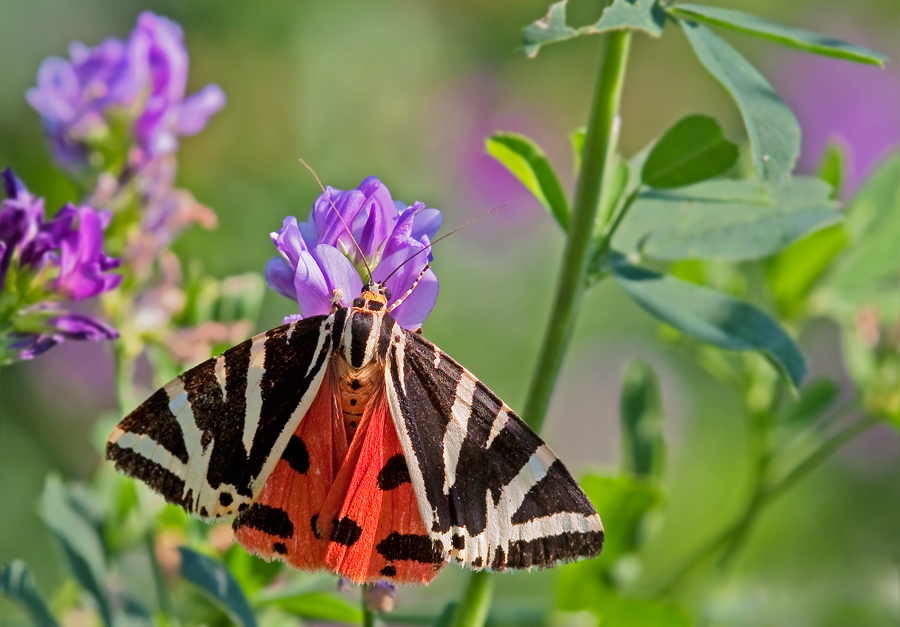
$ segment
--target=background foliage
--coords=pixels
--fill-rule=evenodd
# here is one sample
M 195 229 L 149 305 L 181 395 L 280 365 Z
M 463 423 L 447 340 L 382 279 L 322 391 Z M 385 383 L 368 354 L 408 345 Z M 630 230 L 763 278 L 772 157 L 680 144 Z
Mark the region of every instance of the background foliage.
M 278 1 L 248 5 L 213 3 L 0 0 L 0 55 L 9 61 L 0 88 L 0 158 L 55 208 L 74 193 L 50 162 L 37 117 L 23 99 L 43 57 L 62 54 L 72 39 L 92 44 L 111 34 L 126 35 L 139 11 L 151 9 L 181 22 L 192 59 L 191 88 L 217 81 L 228 95 L 228 105 L 199 136 L 183 141 L 179 184 L 219 213 L 218 231 L 191 230 L 178 242 L 178 251 L 216 277 L 261 270 L 272 252 L 268 236 L 288 213 L 303 218 L 318 190 L 295 158 L 307 158 L 327 184 L 347 189 L 374 173 L 407 203 L 419 199 L 444 210 L 447 225 L 457 225 L 499 202 L 509 206 L 442 244 L 435 256 L 443 292 L 424 332 L 519 410 L 549 307 L 564 237 L 537 200 L 484 151 L 484 138 L 500 129 L 538 139 L 560 177 L 559 191 L 537 184 L 551 210 L 573 186 L 574 172 L 567 136 L 584 122 L 596 57 L 596 38 L 585 37 L 543 49 L 533 61 L 520 52 L 521 28 L 546 13 L 546 3 L 478 2 L 302 3 Z M 622 273 L 589 292 L 543 434 L 577 476 L 592 471 L 583 482 L 609 529 L 626 528 L 647 537 L 638 558 L 616 560 L 643 543 L 611 539 L 602 559 L 561 570 L 498 577 L 492 619 L 501 622 L 539 622 L 547 609 L 587 611 L 611 592 L 597 580 L 666 582 L 688 556 L 739 514 L 753 489 L 754 470 L 745 453 L 755 445 L 746 418 L 771 382 L 760 359 L 722 365 L 723 353 L 696 346 L 664 329 L 624 294 L 633 275 Z M 771 506 L 734 554 L 729 578 L 713 569 L 684 581 L 681 603 L 713 624 L 791 623 L 879 625 L 899 617 L 897 432 L 879 425 Z M 94 475 L 115 405 L 110 363 L 104 345 L 64 345 L 39 361 L 3 369 L 0 384 L 0 563 L 23 558 L 53 609 L 70 607 L 77 593 L 62 559 L 68 536 L 91 533 L 90 499 L 66 492 L 53 476 L 85 480 Z M 824 171 L 846 200 L 900 137 L 900 73 L 807 55 L 717 30 L 759 68 L 796 113 L 803 133 L 800 172 Z M 702 70 L 684 36 L 670 28 L 661 40 L 635 35 L 623 100 L 620 151 L 629 158 L 688 114 L 704 113 L 720 121 L 726 139 L 741 148 L 737 169 L 752 169 L 743 121 L 724 90 Z M 718 3 L 863 44 L 900 59 L 895 2 L 800 1 Z M 787 439 L 821 408 L 849 401 L 860 367 L 833 318 L 805 321 L 799 338 L 811 370 L 800 400 L 780 403 L 784 426 L 773 437 Z M 795 269 L 829 253 L 826 229 L 814 253 L 789 249 L 770 264 L 727 264 L 734 247 L 723 245 L 712 262 L 678 261 L 670 267 L 675 276 L 747 297 L 760 285 L 745 278 L 762 272 L 776 289 L 771 310 L 796 331 L 808 291 Z M 332 580 L 306 581 L 283 602 L 260 591 L 274 573 L 233 546 L 226 559 L 257 608 L 276 607 L 312 618 L 346 617 L 352 606 L 332 605 Z M 401 591 L 396 620 L 427 614 L 459 594 L 465 576 L 451 567 L 428 589 Z M 620 447 L 619 419 L 637 412 L 659 416 L 667 446 L 665 473 L 647 461 L 662 444 L 658 436 Z M 205 527 L 172 515 L 160 519 L 160 532 L 175 529 L 215 555 Z M 640 244 L 658 260 L 682 260 L 683 239 L 650 238 Z M 681 611 L 621 601 L 621 615 L 677 622 Z M 292 305 L 268 291 L 257 330 L 275 326 Z M 105 501 L 128 513 L 139 496 L 113 482 L 100 487 Z M 818 170 L 827 141 L 836 137 L 847 147 L 844 167 Z M 631 217 L 678 203 L 678 211 L 691 212 L 675 194 L 641 200 Z M 81 582 L 108 576 L 101 556 L 81 555 Z M 596 23 L 599 7 L 574 1 L 569 7 L 569 24 Z M 648 477 L 635 489 L 607 476 L 622 465 Z M 225 615 L 198 600 L 192 619 L 221 622 Z M 841 271 L 851 278 L 867 268 L 864 246 Z M 887 180 L 863 198 L 860 206 L 879 203 L 892 184 Z M 495 155 L 516 149 L 517 136 L 509 134 L 488 149 Z M 889 258 L 897 239 L 872 244 L 875 259 Z M 0 618 L 21 622 L 22 612 L 0 599 Z M 710 150 L 731 154 L 728 144 L 707 128 Z M 859 218 L 848 225 L 849 236 L 860 238 L 872 227 Z M 752 385 L 725 385 L 728 373 L 749 374 Z M 135 538 L 126 516 L 117 524 L 123 544 Z M 628 253 L 629 225 L 624 223 L 615 248 Z M 20 586 L 24 575 L 7 569 L 0 581 Z M 202 556 L 181 567 L 210 572 Z M 106 605 L 100 585 L 92 594 L 100 610 Z M 808 201 L 817 190 L 802 189 L 797 196 Z M 125 596 L 112 604 L 128 614 Z M 644 408 L 633 398 L 660 400 Z M 831 301 L 849 302 L 838 288 Z M 637 355 L 658 373 L 632 362 Z M 708 223 L 699 215 L 688 231 Z M 84 524 L 54 526 L 61 518 Z M 653 184 L 666 188 L 666 171 Z

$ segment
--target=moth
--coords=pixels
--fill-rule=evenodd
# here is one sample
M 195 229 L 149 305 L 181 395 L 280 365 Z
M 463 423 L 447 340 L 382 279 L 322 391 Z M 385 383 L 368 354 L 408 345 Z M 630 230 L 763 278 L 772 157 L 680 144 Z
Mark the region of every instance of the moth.
M 120 470 L 143 481 L 169 501 L 210 522 L 234 516 L 235 539 L 249 552 L 307 571 L 331 571 L 356 582 L 429 583 L 447 562 L 454 561 L 475 570 L 544 567 L 601 554 L 604 531 L 593 505 L 555 454 L 511 409 L 473 375 L 420 334 L 400 327 L 386 309 L 391 296 L 385 285 L 371 282 L 349 308 L 336 304 L 329 315 L 314 316 L 262 333 L 185 372 L 155 393 L 120 423 L 107 442 L 106 455 Z

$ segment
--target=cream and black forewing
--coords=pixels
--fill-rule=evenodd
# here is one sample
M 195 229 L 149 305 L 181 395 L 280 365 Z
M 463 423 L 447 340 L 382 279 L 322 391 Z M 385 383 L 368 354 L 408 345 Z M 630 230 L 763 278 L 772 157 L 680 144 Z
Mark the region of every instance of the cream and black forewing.
M 497 570 L 551 566 L 558 562 L 600 555 L 603 542 L 603 527 L 593 505 L 554 453 L 512 410 L 462 366 L 419 335 L 407 331 L 394 324 L 388 351 L 386 377 L 389 403 L 426 527 L 448 556 L 472 568 Z
M 339 345 L 347 310 L 341 309 L 329 316 L 315 316 L 262 333 L 187 371 L 161 388 L 120 423 L 108 441 L 106 455 L 121 470 L 146 483 L 168 500 L 203 518 L 219 518 L 243 512 L 256 498 L 317 393 L 329 359 Z

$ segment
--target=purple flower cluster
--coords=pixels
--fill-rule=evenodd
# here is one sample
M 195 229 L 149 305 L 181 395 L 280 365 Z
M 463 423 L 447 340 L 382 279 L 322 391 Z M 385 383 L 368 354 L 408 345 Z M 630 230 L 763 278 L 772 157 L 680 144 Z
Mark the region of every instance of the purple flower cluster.
M 270 260 L 266 268 L 266 278 L 270 286 L 285 297 L 297 300 L 303 318 L 329 313 L 335 300 L 347 307 L 361 292 L 364 279 L 385 282 L 392 295 L 389 307 L 407 293 L 432 259 L 430 248 L 424 251 L 441 225 L 442 217 L 439 210 L 428 208 L 421 201 L 409 206 L 393 200 L 388 189 L 375 176 L 369 176 L 355 190 L 341 191 L 329 187 L 317 200 L 308 221 L 300 224 L 294 216 L 285 218 L 282 229 L 270 235 L 281 256 Z M 435 304 L 438 292 L 438 282 L 433 270 L 427 269 L 412 293 L 390 313 L 404 328 L 415 329 L 420 327 Z M 288 316 L 286 323 L 301 316 Z M 368 277 L 367 263 L 373 275 Z
M 92 146 L 108 139 L 114 120 L 125 119 L 139 148 L 129 156 L 132 166 L 139 168 L 149 160 L 176 151 L 179 136 L 196 134 L 204 127 L 209 117 L 224 106 L 225 96 L 218 86 L 210 85 L 185 99 L 188 65 L 188 56 L 183 44 L 183 32 L 178 24 L 149 12 L 139 15 L 137 24 L 126 43 L 112 37 L 92 48 L 76 42 L 70 46 L 70 61 L 52 56 L 43 62 L 38 73 L 38 85 L 27 92 L 27 100 L 42 116 L 55 157 L 67 168 L 77 169 L 85 165 Z
M 111 216 L 110 212 L 99 212 L 90 207 L 66 204 L 49 221 L 45 216 L 43 199 L 33 197 L 8 168 L 2 175 L 5 198 L 0 205 L 0 338 L 0 347 L 22 359 L 32 358 L 66 339 L 95 340 L 117 338 L 117 332 L 106 324 L 87 315 L 68 312 L 57 307 L 53 300 L 83 300 L 116 288 L 123 277 L 108 272 L 120 265 L 120 261 L 107 256 L 102 250 L 103 234 Z

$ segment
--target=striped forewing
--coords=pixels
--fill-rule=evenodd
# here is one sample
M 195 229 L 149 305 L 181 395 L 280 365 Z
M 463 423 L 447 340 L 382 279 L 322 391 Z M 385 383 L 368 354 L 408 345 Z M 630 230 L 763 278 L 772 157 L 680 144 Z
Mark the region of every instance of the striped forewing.
M 341 310 L 330 316 L 314 316 L 258 335 L 191 369 L 164 386 L 121 422 L 107 443 L 107 458 L 114 461 L 117 468 L 143 481 L 169 501 L 207 519 L 233 515 L 247 508 L 259 493 L 320 387 L 327 362 L 340 338 L 347 310 Z
M 474 569 L 497 570 L 551 566 L 558 562 L 596 556 L 602 550 L 603 530 L 600 519 L 590 501 L 549 447 L 504 403 L 469 372 L 427 340 L 396 325 L 391 335 L 386 376 L 389 403 L 424 521 L 434 539 L 440 542 L 447 556 Z

